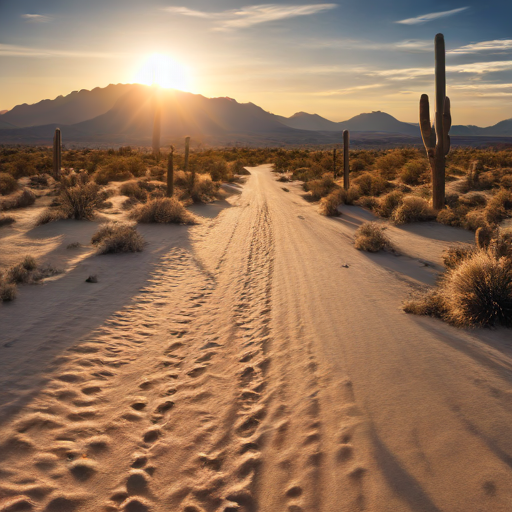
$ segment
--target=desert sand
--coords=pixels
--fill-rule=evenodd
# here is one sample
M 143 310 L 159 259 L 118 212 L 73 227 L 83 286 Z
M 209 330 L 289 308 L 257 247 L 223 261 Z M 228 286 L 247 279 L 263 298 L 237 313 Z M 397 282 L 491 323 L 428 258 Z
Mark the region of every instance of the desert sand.
M 18 300 L 0 307 L 0 511 L 91 511 L 276 512 L 325 511 L 498 512 L 512 510 L 512 355 L 510 330 L 459 330 L 434 319 L 407 316 L 400 305 L 413 291 L 434 283 L 442 267 L 441 251 L 456 243 L 471 242 L 472 233 L 431 223 L 387 230 L 398 252 L 372 255 L 354 250 L 352 240 L 355 229 L 372 215 L 358 207 L 343 206 L 341 218 L 320 217 L 316 205 L 304 200 L 299 184 L 279 184 L 268 166 L 259 166 L 229 200 L 195 209 L 205 219 L 197 226 L 138 226 L 149 244 L 141 254 L 95 256 L 91 248 L 65 249 L 70 242 L 88 243 L 97 223 L 62 221 L 23 232 L 3 231 L 1 244 L 23 251 L 39 246 L 38 256 L 57 261 L 67 272 L 42 285 L 22 287 Z M 98 283 L 85 283 L 87 275 L 98 275 Z

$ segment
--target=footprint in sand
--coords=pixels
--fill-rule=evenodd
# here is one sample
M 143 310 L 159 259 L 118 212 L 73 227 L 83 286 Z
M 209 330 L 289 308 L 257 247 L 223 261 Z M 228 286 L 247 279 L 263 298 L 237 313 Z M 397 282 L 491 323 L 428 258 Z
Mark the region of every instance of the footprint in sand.
M 144 434 L 143 438 L 146 443 L 153 443 L 157 441 L 161 434 L 161 430 L 158 428 L 153 428 L 149 430 Z

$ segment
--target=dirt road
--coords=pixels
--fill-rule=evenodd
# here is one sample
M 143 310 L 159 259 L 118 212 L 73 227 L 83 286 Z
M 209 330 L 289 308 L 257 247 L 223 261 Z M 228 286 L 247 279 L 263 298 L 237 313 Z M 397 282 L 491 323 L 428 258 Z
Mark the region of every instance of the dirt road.
M 294 184 L 287 193 L 266 165 L 252 171 L 235 205 L 190 230 L 186 243 L 177 243 L 161 254 L 141 290 L 92 329 L 56 351 L 49 346 L 71 321 L 64 315 L 45 329 L 42 309 L 27 316 L 27 329 L 39 323 L 38 354 L 52 353 L 52 360 L 39 369 L 21 330 L 18 336 L 11 327 L 8 344 L 0 347 L 0 382 L 4 388 L 0 436 L 0 510 L 93 511 L 282 512 L 394 511 L 512 511 L 512 367 L 510 331 L 460 331 L 435 320 L 404 315 L 399 306 L 416 282 L 431 282 L 445 240 L 423 236 L 429 229 L 391 232 L 408 256 L 369 255 L 355 250 L 350 239 L 362 213 L 348 208 L 340 219 L 325 218 L 299 195 Z M 25 376 L 40 382 L 34 392 L 6 393 Z M 0 321 L 7 321 L 6 309 L 0 310 Z

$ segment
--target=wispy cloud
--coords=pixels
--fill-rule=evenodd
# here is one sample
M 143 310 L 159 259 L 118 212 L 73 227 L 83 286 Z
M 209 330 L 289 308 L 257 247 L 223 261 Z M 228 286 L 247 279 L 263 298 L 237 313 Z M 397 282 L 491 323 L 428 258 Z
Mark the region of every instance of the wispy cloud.
M 401 51 L 414 53 L 432 51 L 434 43 L 430 40 L 406 40 L 389 43 L 382 43 L 365 40 L 349 39 L 332 39 L 307 41 L 301 44 L 301 46 L 318 49 L 339 48 L 343 48 L 357 50 L 369 50 L 373 51 L 377 50 L 388 51 Z
M 398 21 L 395 23 L 410 25 L 420 24 L 428 22 L 436 19 L 445 17 L 453 15 L 466 10 L 470 7 L 467 6 L 465 7 L 459 8 L 447 11 L 426 14 L 413 18 L 406 19 Z
M 512 50 L 512 38 L 507 40 L 499 40 L 485 41 L 477 43 L 469 44 L 453 50 L 448 51 L 447 53 L 452 54 L 470 54 L 482 52 L 496 52 L 507 51 Z
M 51 21 L 51 17 L 43 15 L 37 14 L 24 14 L 20 16 L 28 22 L 34 22 L 43 23 Z
M 360 91 L 377 88 L 384 86 L 384 84 L 371 84 L 367 85 L 363 85 L 333 90 L 314 92 L 310 94 L 317 96 L 333 96 L 344 95 L 349 94 L 356 91 Z
M 208 12 L 193 10 L 186 7 L 167 7 L 163 9 L 169 12 L 175 14 L 206 19 L 211 19 L 215 20 L 217 26 L 217 30 L 224 30 L 244 28 L 263 23 L 297 17 L 311 15 L 337 8 L 337 4 L 329 3 L 324 4 L 304 5 L 290 5 L 264 4 L 251 6 L 220 12 Z
M 89 58 L 115 58 L 121 56 L 117 54 L 94 52 L 68 51 L 38 48 L 18 46 L 16 45 L 0 44 L 0 57 L 4 56 L 27 57 L 37 57 L 41 58 L 48 57 L 63 57 L 82 58 L 80 57 Z

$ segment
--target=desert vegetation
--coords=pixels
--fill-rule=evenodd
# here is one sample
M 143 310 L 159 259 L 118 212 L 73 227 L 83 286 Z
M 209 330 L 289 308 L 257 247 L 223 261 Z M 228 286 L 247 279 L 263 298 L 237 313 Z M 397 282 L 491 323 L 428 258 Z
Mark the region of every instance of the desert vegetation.
M 381 226 L 374 222 L 365 222 L 355 232 L 354 244 L 356 249 L 374 253 L 392 247 L 391 242 L 384 232 L 385 227 Z
M 96 246 L 98 254 L 141 252 L 144 247 L 144 239 L 134 226 L 129 224 L 116 222 L 110 222 L 101 225 L 98 230 L 91 239 L 91 243 Z

